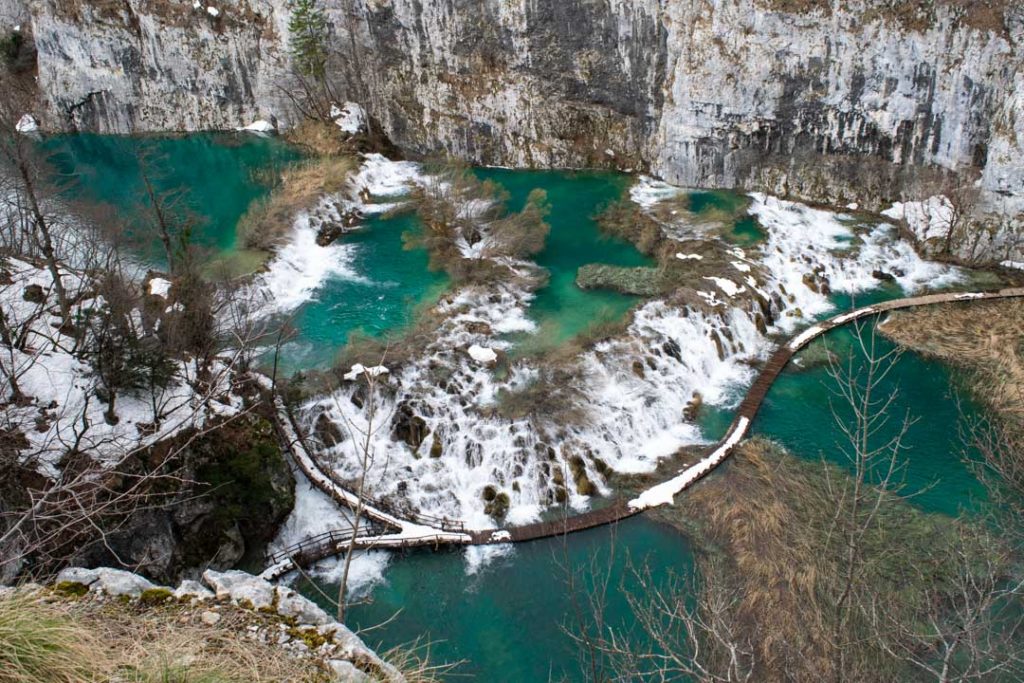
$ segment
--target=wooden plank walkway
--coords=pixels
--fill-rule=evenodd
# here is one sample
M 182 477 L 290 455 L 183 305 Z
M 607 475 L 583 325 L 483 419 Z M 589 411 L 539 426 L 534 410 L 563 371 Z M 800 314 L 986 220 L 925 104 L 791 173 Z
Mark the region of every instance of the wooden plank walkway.
M 435 519 L 422 516 L 412 519 L 402 519 L 373 501 L 364 501 L 363 512 L 367 517 L 392 531 L 357 539 L 355 548 L 383 547 L 396 548 L 448 545 L 480 545 L 523 542 L 567 534 L 610 524 L 640 514 L 647 506 L 616 498 L 608 506 L 555 520 L 499 529 L 467 530 L 461 522 L 442 520 L 440 524 L 431 523 Z M 987 292 L 932 294 L 889 301 L 856 309 L 817 323 L 788 340 L 775 351 L 764 365 L 739 406 L 725 438 L 708 449 L 702 459 L 659 487 L 680 480 L 668 499 L 696 483 L 727 458 L 749 428 L 774 382 L 800 349 L 831 330 L 859 319 L 895 310 L 942 303 L 969 302 L 1024 297 L 1024 288 L 1008 288 Z M 268 557 L 272 564 L 263 575 L 275 580 L 294 569 L 296 564 L 304 566 L 345 551 L 353 538 L 350 533 L 346 538 L 314 537 Z M 333 472 L 324 472 L 299 436 L 283 440 L 291 445 L 296 461 L 312 483 L 340 503 L 351 508 L 358 499 L 350 493 L 341 492 Z M 293 422 L 282 432 L 298 434 Z M 414 528 L 419 535 L 406 533 L 409 527 Z

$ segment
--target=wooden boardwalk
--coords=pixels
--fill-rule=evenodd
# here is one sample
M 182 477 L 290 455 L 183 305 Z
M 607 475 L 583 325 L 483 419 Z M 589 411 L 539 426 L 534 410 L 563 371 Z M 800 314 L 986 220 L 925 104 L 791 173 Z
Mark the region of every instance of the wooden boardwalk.
M 642 496 L 631 501 L 616 498 L 608 506 L 554 520 L 500 529 L 467 530 L 461 522 L 433 518 L 420 515 L 405 518 L 374 501 L 366 500 L 359 506 L 357 497 L 345 490 L 334 474 L 319 467 L 311 451 L 306 448 L 293 423 L 282 427 L 284 442 L 291 444 L 295 461 L 314 485 L 349 509 L 361 508 L 362 514 L 382 531 L 353 539 L 350 531 L 339 530 L 308 539 L 268 557 L 270 566 L 264 573 L 265 578 L 276 579 L 295 569 L 343 552 L 350 548 L 397 548 L 450 545 L 480 545 L 523 542 L 566 534 L 607 525 L 641 513 L 645 509 L 670 502 L 673 496 L 691 486 L 712 471 L 727 458 L 745 435 L 774 382 L 800 349 L 831 330 L 859 319 L 895 310 L 942 303 L 971 302 L 1024 297 L 1024 287 L 985 292 L 932 294 L 889 301 L 856 309 L 818 323 L 789 339 L 770 356 L 738 407 L 733 422 L 722 440 L 708 448 L 701 460 L 670 479 L 647 490 L 665 489 L 648 501 Z

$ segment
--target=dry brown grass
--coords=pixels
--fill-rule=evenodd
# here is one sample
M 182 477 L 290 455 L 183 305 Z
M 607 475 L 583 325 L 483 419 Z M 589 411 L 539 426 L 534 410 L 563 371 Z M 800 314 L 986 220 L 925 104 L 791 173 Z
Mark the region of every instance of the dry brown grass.
M 288 141 L 305 149 L 314 156 L 323 157 L 332 157 L 349 156 L 355 151 L 350 142 L 345 139 L 337 125 L 331 122 L 313 119 L 304 119 L 301 123 L 286 132 L 285 136 Z
M 723 473 L 704 481 L 679 500 L 680 507 L 654 513 L 673 524 L 685 524 L 708 552 L 700 562 L 703 579 L 725 586 L 739 598 L 737 622 L 742 633 L 757 645 L 758 681 L 815 681 L 832 679 L 834 645 L 831 637 L 834 600 L 841 582 L 844 551 L 829 539 L 836 488 L 849 476 L 834 467 L 797 459 L 772 443 L 755 438 L 740 447 Z M 911 620 L 927 608 L 928 592 L 948 588 L 957 570 L 950 551 L 960 531 L 959 523 L 940 516 L 925 514 L 893 496 L 882 505 L 878 525 L 864 537 L 865 563 L 861 581 L 865 591 L 892 613 Z M 873 671 L 871 680 L 900 680 L 875 639 L 866 637 L 871 631 L 864 614 L 852 615 L 847 636 L 850 642 L 862 642 L 847 658 L 846 680 L 865 680 L 858 676 Z M 979 549 L 984 534 L 976 534 Z
M 1022 423 L 1024 415 L 1024 301 L 1007 301 L 956 303 L 925 307 L 895 313 L 878 328 L 881 332 L 901 345 L 927 355 L 966 367 L 970 372 L 969 381 L 977 397 L 1008 422 Z
M 205 608 L 170 601 L 163 605 L 149 606 L 113 599 L 101 602 L 90 596 L 79 598 L 59 597 L 49 593 L 20 590 L 0 598 L 0 631 L 4 636 L 0 683 L 77 682 L 118 680 L 128 682 L 230 683 L 311 682 L 330 680 L 327 673 L 315 659 L 294 656 L 280 648 L 245 638 L 246 628 L 255 619 L 270 618 L 247 610 L 223 604 L 218 610 L 222 620 L 215 626 L 205 626 L 198 617 Z M 37 677 L 16 662 L 25 663 L 26 646 L 14 644 L 7 632 L 12 629 L 39 640 L 43 627 L 49 646 L 38 651 Z
M 355 157 L 342 156 L 318 158 L 291 166 L 282 171 L 278 185 L 269 197 L 255 200 L 239 222 L 237 230 L 240 245 L 245 248 L 266 250 L 276 245 L 287 232 L 299 211 L 309 207 L 322 195 L 338 192 L 344 188 L 349 176 L 358 167 Z

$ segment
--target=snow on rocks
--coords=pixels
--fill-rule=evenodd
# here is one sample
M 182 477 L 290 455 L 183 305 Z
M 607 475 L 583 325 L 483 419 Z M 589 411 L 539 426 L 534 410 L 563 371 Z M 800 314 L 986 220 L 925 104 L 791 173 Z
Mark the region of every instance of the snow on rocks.
M 249 132 L 262 135 L 269 135 L 276 132 L 276 126 L 269 121 L 260 119 L 262 120 L 257 120 L 245 126 L 235 129 L 241 132 Z
M 148 291 L 150 295 L 166 298 L 172 285 L 172 284 L 169 280 L 159 277 L 152 277 L 148 283 Z
M 32 114 L 24 114 L 18 121 L 15 127 L 17 133 L 28 134 L 37 132 L 39 128 L 38 122 Z
M 330 117 L 339 128 L 344 132 L 351 135 L 362 133 L 367 130 L 367 123 L 368 117 L 364 108 L 359 104 L 349 101 L 340 107 L 334 103 L 331 107 Z
M 1000 265 L 1006 268 L 1024 270 L 1024 262 L 1009 260 L 1005 260 L 1000 263 Z
M 676 253 L 675 256 L 677 259 L 685 261 L 688 260 L 693 260 L 698 261 L 703 260 L 703 256 L 699 254 L 689 253 Z
M 497 354 L 493 349 L 474 344 L 469 347 L 467 351 L 468 355 L 476 362 L 482 364 L 489 364 L 495 362 L 497 359 Z
M 375 378 L 390 373 L 389 369 L 382 365 L 367 367 L 357 363 L 351 367 L 350 371 L 344 374 L 343 378 L 349 381 L 353 381 L 365 374 L 370 377 Z
M 707 276 L 703 279 L 712 281 L 726 296 L 733 297 L 745 291 L 744 287 L 738 285 L 733 281 L 723 278 L 711 276 Z
M 211 6 L 207 6 L 206 11 L 208 15 L 214 18 L 218 18 L 222 12 L 218 8 Z
M 923 244 L 935 239 L 945 239 L 952 228 L 955 215 L 955 209 L 950 200 L 944 195 L 930 196 L 927 200 L 902 203 L 898 202 L 888 209 L 882 212 L 884 216 L 898 220 L 903 220 L 919 243 Z

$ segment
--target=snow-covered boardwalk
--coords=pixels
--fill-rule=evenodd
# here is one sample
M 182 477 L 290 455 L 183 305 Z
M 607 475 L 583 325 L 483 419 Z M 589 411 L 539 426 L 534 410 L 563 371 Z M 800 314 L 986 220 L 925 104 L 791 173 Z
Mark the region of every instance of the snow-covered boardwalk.
M 364 500 L 360 506 L 358 497 L 345 489 L 332 473 L 324 472 L 287 419 L 281 419 L 282 435 L 291 448 L 296 464 L 316 487 L 340 504 L 353 510 L 358 507 L 369 522 L 353 540 L 352 532 L 338 531 L 312 537 L 274 554 L 263 576 L 271 580 L 279 579 L 295 569 L 347 551 L 350 547 L 361 549 L 451 545 L 484 545 L 521 542 L 565 534 L 606 525 L 636 515 L 649 508 L 672 504 L 674 497 L 696 483 L 728 458 L 747 433 L 770 388 L 796 353 L 810 342 L 831 330 L 859 319 L 895 310 L 944 303 L 967 302 L 1024 297 L 1024 288 L 1006 288 L 999 291 L 932 294 L 889 301 L 849 311 L 813 325 L 779 347 L 769 359 L 737 408 L 734 420 L 723 439 L 712 446 L 700 460 L 672 477 L 649 488 L 630 500 L 616 499 L 606 506 L 556 520 L 500 529 L 470 530 L 460 522 L 420 516 L 409 519 L 391 512 L 372 501 Z

